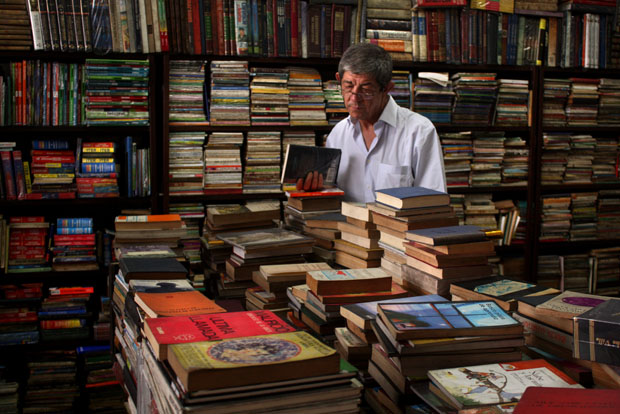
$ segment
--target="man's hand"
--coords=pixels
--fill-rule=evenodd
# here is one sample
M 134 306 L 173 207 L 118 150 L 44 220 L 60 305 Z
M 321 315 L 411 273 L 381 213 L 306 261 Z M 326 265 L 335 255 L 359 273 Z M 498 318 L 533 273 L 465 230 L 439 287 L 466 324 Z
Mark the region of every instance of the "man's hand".
M 296 187 L 298 191 L 319 191 L 323 189 L 323 179 L 324 181 L 323 175 L 317 171 L 310 171 L 305 178 L 302 177 L 297 180 Z

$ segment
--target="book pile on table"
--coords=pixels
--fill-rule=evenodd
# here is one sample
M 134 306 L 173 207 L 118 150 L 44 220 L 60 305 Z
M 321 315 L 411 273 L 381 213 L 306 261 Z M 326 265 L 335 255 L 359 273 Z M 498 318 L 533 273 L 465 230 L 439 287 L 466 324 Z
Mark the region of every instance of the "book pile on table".
M 565 108 L 568 97 L 570 93 L 571 85 L 571 81 L 567 79 L 546 78 L 544 81 L 543 104 L 543 125 L 548 126 L 566 126 L 566 115 Z
M 171 60 L 169 74 L 169 125 L 208 125 L 205 109 L 205 71 L 206 61 L 196 60 Z
M 287 291 L 288 287 L 300 284 L 305 282 L 307 272 L 317 270 L 327 270 L 332 268 L 327 263 L 299 263 L 297 264 L 261 265 L 258 271 L 253 272 L 252 276 L 252 280 L 257 286 L 251 287 L 246 290 L 246 309 L 251 310 L 258 310 L 269 309 L 280 316 L 285 317 L 289 310 Z
M 498 83 L 496 79 L 497 73 L 468 73 L 460 72 L 452 75 L 453 86 L 456 93 L 456 98 L 452 115 L 452 120 L 454 124 L 479 125 L 490 125 L 492 120 L 493 110 L 495 106 Z
M 78 194 L 78 198 L 96 198 L 119 197 L 118 177 L 120 170 L 120 165 L 117 165 L 115 158 L 116 144 L 110 141 L 104 142 L 81 142 L 78 138 L 78 155 L 77 160 L 80 166 L 77 175 L 76 179 Z
M 323 89 L 326 105 L 326 113 L 329 126 L 337 124 L 340 120 L 345 119 L 348 115 L 340 89 L 340 85 L 338 81 L 334 80 L 330 80 L 323 83 Z
M 77 271 L 98 270 L 97 256 L 95 234 L 93 231 L 93 218 L 77 218 L 58 218 L 56 222 L 56 230 L 53 236 L 53 245 L 50 250 L 53 254 L 52 263 L 52 269 L 55 271 Z
M 401 300 L 397 303 L 377 303 L 377 317 L 371 325 L 379 342 L 373 345 L 369 369 L 370 373 L 393 403 L 401 407 L 414 399 L 413 381 L 425 379 L 428 371 L 474 364 L 518 361 L 522 358 L 519 347 L 523 345 L 523 327 L 492 301 L 466 302 L 450 302 L 446 301 L 432 302 L 406 301 Z
M 445 193 L 427 189 L 422 187 L 403 187 L 376 191 L 376 202 L 367 205 L 372 216 L 372 220 L 379 232 L 379 246 L 384 249 L 384 256 L 381 262 L 382 267 L 389 269 L 397 282 L 402 284 L 404 278 L 402 265 L 408 261 L 405 251 L 406 232 L 412 230 L 454 225 L 458 224 L 458 220 L 449 205 L 449 195 Z
M 447 73 L 420 72 L 417 79 L 415 80 L 414 93 L 415 100 L 414 105 L 415 111 L 428 118 L 434 123 L 447 124 L 451 124 L 452 107 L 455 94 L 452 87 L 452 83 Z
M 162 214 L 160 215 L 129 215 L 117 216 L 115 219 L 115 230 L 114 247 L 123 247 L 131 245 L 150 245 L 157 244 L 166 245 L 172 248 L 176 248 L 179 244 L 179 239 L 187 234 L 186 227 L 179 214 Z
M 187 195 L 203 195 L 203 180 L 205 169 L 203 159 L 203 146 L 206 136 L 205 132 L 170 132 L 168 145 L 169 149 L 168 190 L 171 197 Z
M 263 229 L 236 231 L 221 233 L 217 233 L 217 238 L 227 244 L 232 245 L 232 253 L 226 261 L 226 270 L 224 279 L 235 282 L 235 286 L 241 289 L 240 296 L 244 296 L 246 288 L 254 286 L 252 279 L 252 273 L 259 270 L 259 266 L 270 264 L 303 263 L 306 255 L 312 252 L 313 239 L 291 231 L 279 228 L 263 228 Z M 218 292 L 226 291 L 226 285 L 218 286 Z
M 250 125 L 250 75 L 247 61 L 211 61 L 211 83 L 210 106 L 209 120 L 212 125 Z
M 242 171 L 241 150 L 244 140 L 243 132 L 212 132 L 209 136 L 207 144 L 204 149 L 204 193 L 209 195 L 222 194 L 238 194 L 242 193 Z
M 254 67 L 250 69 L 250 74 L 252 78 L 250 85 L 251 97 L 251 125 L 289 125 L 289 120 L 288 107 L 289 101 L 288 78 L 288 68 L 262 68 Z
M 30 344 L 39 342 L 38 316 L 37 309 L 40 305 L 42 297 L 42 283 L 24 283 L 19 286 L 15 285 L 0 285 L 0 345 L 7 345 Z
M 262 132 L 252 131 L 248 131 L 245 164 L 243 176 L 243 193 L 280 193 L 281 189 L 279 180 L 281 175 L 280 164 L 281 139 L 279 131 L 266 131 Z
M 443 151 L 445 172 L 446 176 L 446 183 L 448 188 L 459 187 L 469 187 L 470 179 L 471 163 L 473 156 L 473 147 L 472 134 L 469 130 L 465 132 L 441 132 L 439 135 Z
M 380 266 L 383 253 L 383 249 L 379 247 L 379 232 L 373 222 L 368 208 L 364 203 L 350 202 L 343 202 L 341 208 L 341 213 L 345 220 L 337 224 L 340 231 L 340 239 L 334 242 L 334 247 L 336 250 L 335 259 L 336 263 L 342 266 L 350 268 L 372 268 Z
M 404 244 L 406 255 L 406 263 L 403 267 L 403 277 L 406 287 L 420 294 L 438 294 L 444 296 L 449 292 L 450 284 L 459 281 L 479 279 L 491 275 L 492 269 L 488 262 L 488 257 L 495 253 L 493 241 L 487 239 L 486 234 L 476 226 L 466 225 L 464 226 L 451 226 L 407 231 L 406 236 L 408 242 Z
M 328 124 L 325 111 L 325 104 L 322 86 L 321 75 L 316 69 L 303 67 L 290 67 L 288 84 L 289 94 L 289 121 L 291 126 L 326 125 Z
M 320 260 L 333 264 L 335 261 L 335 243 L 340 240 L 341 234 L 339 228 L 340 224 L 345 221 L 345 217 L 337 210 L 333 212 L 327 212 L 323 214 L 309 216 L 305 218 L 302 233 L 310 237 L 314 238 L 315 242 L 313 249 L 313 256 Z M 301 209 L 303 215 L 304 207 L 303 202 L 306 206 L 311 200 L 323 202 L 322 198 L 313 199 L 289 198 L 287 207 L 298 202 L 302 202 Z M 340 198 L 330 198 L 336 201 L 333 206 L 335 207 L 340 205 Z M 331 200 L 328 197 L 325 201 Z

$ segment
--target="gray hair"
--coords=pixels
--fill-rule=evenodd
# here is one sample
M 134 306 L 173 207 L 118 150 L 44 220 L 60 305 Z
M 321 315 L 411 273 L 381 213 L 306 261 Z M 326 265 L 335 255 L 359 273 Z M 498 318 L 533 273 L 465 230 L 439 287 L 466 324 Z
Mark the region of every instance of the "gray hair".
M 342 80 L 345 70 L 355 74 L 369 74 L 375 79 L 382 89 L 386 88 L 392 77 L 392 70 L 393 68 L 391 55 L 381 47 L 377 45 L 368 43 L 358 43 L 350 46 L 344 53 L 340 60 L 338 68 L 339 75 Z

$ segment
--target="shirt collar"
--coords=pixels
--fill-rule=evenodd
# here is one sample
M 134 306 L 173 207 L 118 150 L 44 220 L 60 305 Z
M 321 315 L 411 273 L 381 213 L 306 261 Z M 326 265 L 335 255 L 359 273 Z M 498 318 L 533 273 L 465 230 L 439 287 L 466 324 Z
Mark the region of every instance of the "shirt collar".
M 395 127 L 397 123 L 397 114 L 398 106 L 390 94 L 388 97 L 388 101 L 381 114 L 377 122 L 383 121 L 385 123 L 393 127 Z M 358 121 L 350 116 L 346 118 L 350 126 L 356 125 Z

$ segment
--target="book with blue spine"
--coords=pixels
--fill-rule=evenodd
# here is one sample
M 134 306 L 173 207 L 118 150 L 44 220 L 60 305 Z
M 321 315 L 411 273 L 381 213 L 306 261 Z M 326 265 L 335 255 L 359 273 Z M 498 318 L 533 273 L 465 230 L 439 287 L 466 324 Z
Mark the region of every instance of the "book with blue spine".
M 93 218 L 80 217 L 70 218 L 57 218 L 56 222 L 57 228 L 76 227 L 80 227 L 84 228 L 89 227 L 92 229 L 93 223 Z M 59 234 L 61 233 L 56 233 Z

